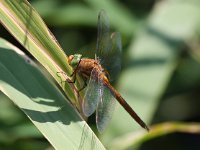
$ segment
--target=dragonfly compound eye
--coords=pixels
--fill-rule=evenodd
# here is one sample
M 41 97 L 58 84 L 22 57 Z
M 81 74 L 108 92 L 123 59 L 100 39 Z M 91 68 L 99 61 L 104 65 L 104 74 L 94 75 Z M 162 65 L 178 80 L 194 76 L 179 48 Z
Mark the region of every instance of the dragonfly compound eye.
M 71 61 L 73 60 L 74 56 L 75 55 L 70 55 L 68 58 L 68 62 L 71 66 Z
M 68 63 L 74 68 L 76 68 L 79 63 L 79 62 L 81 59 L 82 55 L 80 54 L 76 54 L 74 55 L 70 55 L 68 58 Z

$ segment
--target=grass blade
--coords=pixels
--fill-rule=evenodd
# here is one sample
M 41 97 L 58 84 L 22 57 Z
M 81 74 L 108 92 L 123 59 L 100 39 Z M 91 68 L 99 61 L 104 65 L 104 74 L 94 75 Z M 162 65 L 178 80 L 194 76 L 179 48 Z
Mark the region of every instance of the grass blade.
M 95 135 L 78 113 L 67 100 L 54 84 L 49 81 L 37 68 L 37 65 L 33 63 L 30 59 L 25 56 L 23 52 L 18 49 L 4 40 L 0 39 L 0 71 L 1 69 L 0 78 L 0 90 L 6 95 L 22 110 L 49 141 L 56 149 L 79 149 L 80 147 L 84 149 L 104 149 L 103 146 Z
M 57 72 L 66 72 L 66 74 L 71 74 L 71 69 L 67 62 L 67 58 L 65 54 L 52 34 L 48 29 L 43 21 L 39 15 L 29 3 L 25 0 L 14 0 L 16 1 L 8 0 L 0 0 L 0 21 L 11 34 L 30 52 L 48 71 L 60 85 L 61 78 L 57 76 Z M 75 102 L 76 100 L 73 89 L 66 81 L 65 87 L 61 86 L 71 101 Z M 61 80 L 67 80 L 62 73 L 61 76 L 64 78 Z

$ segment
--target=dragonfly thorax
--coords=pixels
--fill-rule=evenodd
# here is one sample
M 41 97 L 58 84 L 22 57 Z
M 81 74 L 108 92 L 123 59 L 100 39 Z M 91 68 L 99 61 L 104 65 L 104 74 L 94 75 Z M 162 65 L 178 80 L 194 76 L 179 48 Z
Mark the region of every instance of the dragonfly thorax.
M 80 61 L 77 69 L 78 73 L 79 73 L 84 76 L 84 77 L 89 78 L 91 74 L 91 72 L 95 73 L 95 75 L 98 79 L 98 77 L 102 78 L 106 78 L 106 82 L 107 81 L 107 77 L 105 76 L 107 76 L 106 72 L 105 72 L 103 67 L 100 65 L 99 61 L 94 59 L 82 58 L 81 61 Z

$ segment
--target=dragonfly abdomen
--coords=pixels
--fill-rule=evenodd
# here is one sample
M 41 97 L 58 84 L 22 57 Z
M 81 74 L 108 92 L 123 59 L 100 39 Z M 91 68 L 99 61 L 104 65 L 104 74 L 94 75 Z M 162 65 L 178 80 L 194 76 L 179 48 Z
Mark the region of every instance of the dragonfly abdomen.
M 109 88 L 110 91 L 116 99 L 121 105 L 130 115 L 138 124 L 141 124 L 139 125 L 148 131 L 149 131 L 149 128 L 148 127 L 136 113 L 131 107 L 122 97 L 114 88 L 109 82 L 107 83 L 106 83 L 108 88 Z

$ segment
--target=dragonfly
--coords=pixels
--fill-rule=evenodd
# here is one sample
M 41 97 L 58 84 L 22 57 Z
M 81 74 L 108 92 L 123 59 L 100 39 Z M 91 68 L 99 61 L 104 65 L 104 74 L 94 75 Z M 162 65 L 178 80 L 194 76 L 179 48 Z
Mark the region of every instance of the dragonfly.
M 82 77 L 87 82 L 87 86 L 85 94 L 83 98 L 82 107 L 83 113 L 87 118 L 91 115 L 96 111 L 96 125 L 99 132 L 103 132 L 107 126 L 113 114 L 115 104 L 117 100 L 121 105 L 140 126 L 149 131 L 148 127 L 131 107 L 124 99 L 116 89 L 111 85 L 110 81 L 114 81 L 120 72 L 121 66 L 121 53 L 122 49 L 121 42 L 121 37 L 119 32 L 115 32 L 110 35 L 110 30 L 109 19 L 105 11 L 101 10 L 98 16 L 98 28 L 97 43 L 96 50 L 95 59 L 86 58 L 82 58 L 82 54 L 76 54 L 68 56 L 68 61 L 74 70 L 72 75 L 76 78 L 76 74 Z

